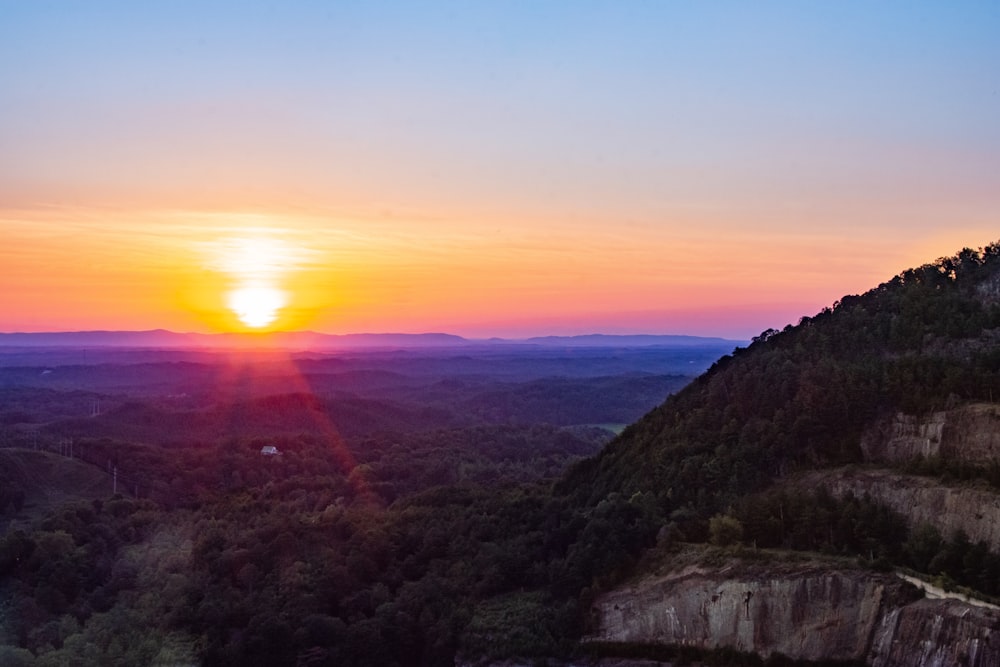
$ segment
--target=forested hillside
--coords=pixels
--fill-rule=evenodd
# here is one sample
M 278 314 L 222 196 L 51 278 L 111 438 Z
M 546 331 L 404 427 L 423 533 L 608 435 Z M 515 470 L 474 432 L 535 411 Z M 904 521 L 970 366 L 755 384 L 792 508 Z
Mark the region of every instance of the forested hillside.
M 803 317 L 798 325 L 764 332 L 749 346 L 719 360 L 709 371 L 633 425 L 596 458 L 579 464 L 558 488 L 584 502 L 595 503 L 611 492 L 651 494 L 661 515 L 683 512 L 704 520 L 744 496 L 797 469 L 861 462 L 860 437 L 865 427 L 879 415 L 897 411 L 921 413 L 970 402 L 1000 399 L 1000 245 L 994 243 L 980 251 L 969 250 L 903 273 L 861 296 L 847 296 L 814 317 Z
M 709 371 L 626 430 L 596 457 L 577 463 L 555 489 L 578 506 L 596 506 L 610 498 L 629 498 L 647 511 L 643 518 L 659 526 L 661 556 L 649 571 L 671 571 L 682 562 L 669 555 L 672 543 L 693 542 L 723 547 L 737 573 L 741 563 L 808 553 L 810 558 L 852 558 L 858 567 L 908 572 L 950 590 L 957 587 L 974 596 L 995 601 L 1000 593 L 1000 546 L 989 527 L 996 523 L 1000 481 L 995 455 L 994 398 L 1000 398 L 1000 244 L 969 250 L 902 273 L 863 295 L 846 297 L 797 325 L 762 333 L 748 346 L 720 359 Z M 934 637 L 933 650 L 973 664 L 990 664 L 999 654 L 995 646 L 978 655 L 971 634 L 962 640 Z M 893 663 L 872 646 L 851 657 L 864 663 L 907 664 L 912 655 Z M 743 649 L 764 653 L 775 648 L 748 642 Z M 674 642 L 667 631 L 659 639 L 647 634 L 643 642 Z M 780 549 L 766 557 L 757 549 Z M 635 636 L 625 625 L 619 636 Z M 607 636 L 606 624 L 594 629 Z M 610 653 L 631 650 L 617 645 Z

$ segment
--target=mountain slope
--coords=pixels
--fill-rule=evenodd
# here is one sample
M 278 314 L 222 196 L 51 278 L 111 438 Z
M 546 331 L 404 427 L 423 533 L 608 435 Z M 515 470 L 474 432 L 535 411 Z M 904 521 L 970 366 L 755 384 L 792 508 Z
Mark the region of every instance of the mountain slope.
M 897 412 L 921 413 L 1000 395 L 1000 243 L 978 251 L 964 250 L 959 254 L 903 273 L 863 295 L 845 297 L 831 308 L 782 331 L 764 331 L 751 345 L 719 360 L 710 370 L 627 430 L 598 457 L 574 468 L 559 489 L 583 502 L 596 503 L 611 492 L 652 494 L 663 516 L 685 507 L 705 518 L 746 494 L 793 470 L 863 461 L 860 436 L 877 417 Z
M 710 370 L 627 429 L 598 456 L 575 465 L 555 491 L 580 508 L 626 502 L 645 514 L 635 530 L 648 536 L 651 523 L 659 538 L 625 584 L 599 594 L 591 609 L 587 643 L 602 655 L 683 655 L 678 647 L 748 652 L 764 659 L 776 651 L 795 660 L 848 660 L 870 665 L 995 664 L 1000 658 L 1000 635 L 993 634 L 1000 612 L 960 600 L 926 600 L 860 609 L 852 622 L 877 628 L 846 654 L 838 638 L 802 632 L 802 619 L 784 619 L 788 594 L 816 613 L 815 623 L 839 628 L 835 612 L 850 596 L 844 580 L 861 590 L 879 590 L 891 577 L 873 571 L 900 570 L 948 589 L 961 584 L 968 593 L 994 600 L 1000 593 L 1000 544 L 992 527 L 1000 500 L 1000 469 L 993 454 L 997 440 L 994 397 L 1000 398 L 1000 243 L 976 251 L 970 250 L 903 273 L 863 295 L 843 297 L 835 306 L 782 331 L 764 331 L 751 345 L 719 360 Z M 678 556 L 678 542 L 710 543 L 727 549 L 728 565 L 719 568 L 719 550 L 698 546 L 693 566 L 707 572 L 691 590 L 673 573 L 691 566 L 691 556 Z M 816 581 L 803 588 L 796 576 L 759 562 L 820 557 Z M 738 595 L 741 601 L 716 618 L 708 602 Z

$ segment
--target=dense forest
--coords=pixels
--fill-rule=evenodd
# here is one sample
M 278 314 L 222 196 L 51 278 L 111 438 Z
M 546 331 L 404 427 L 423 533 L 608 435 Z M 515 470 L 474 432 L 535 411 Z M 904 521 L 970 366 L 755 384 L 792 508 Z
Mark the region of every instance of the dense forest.
M 551 427 L 483 427 L 471 433 L 421 433 L 408 438 L 368 439 L 338 452 L 314 437 L 224 443 L 212 449 L 194 448 L 146 462 L 159 467 L 166 483 L 140 500 L 121 493 L 108 499 L 68 503 L 38 522 L 33 530 L 10 530 L 0 542 L 0 568 L 10 603 L 3 612 L 8 643 L 38 655 L 38 664 L 59 664 L 71 655 L 77 664 L 151 664 L 171 656 L 171 638 L 188 637 L 190 652 L 206 665 L 345 664 L 448 664 L 461 647 L 462 630 L 475 618 L 475 602 L 526 588 L 574 591 L 634 547 L 625 536 L 619 550 L 605 548 L 619 526 L 626 532 L 636 519 L 628 504 L 607 508 L 607 525 L 596 526 L 546 492 L 546 484 L 569 460 L 594 451 L 597 445 Z M 579 632 L 575 607 L 551 608 L 548 595 L 528 599 L 544 620 L 524 650 L 554 651 Z M 570 549 L 588 530 L 603 541 L 602 561 Z M 281 455 L 262 457 L 262 443 L 275 443 Z M 502 641 L 505 651 L 519 646 Z M 115 444 L 94 442 L 93 449 Z
M 689 376 L 641 372 L 641 367 L 688 370 L 692 351 L 622 350 L 527 353 L 527 358 L 419 358 L 298 361 L 286 377 L 287 363 L 233 371 L 209 363 L 163 362 L 89 366 L 0 368 L 4 449 L 0 449 L 0 527 L 0 665 L 147 665 L 151 664 L 278 665 L 452 664 L 456 655 L 567 654 L 581 631 L 578 597 L 596 576 L 620 568 L 641 546 L 632 530 L 643 514 L 624 501 L 606 503 L 599 523 L 548 490 L 571 463 L 596 453 L 618 429 L 688 382 Z M 567 367 L 567 357 L 574 359 L 572 377 L 544 375 Z
M 863 295 L 845 297 L 813 317 L 803 317 L 798 325 L 764 332 L 748 346 L 718 360 L 707 373 L 630 427 L 597 456 L 578 463 L 556 485 L 556 494 L 580 506 L 592 506 L 609 495 L 642 496 L 646 507 L 671 533 L 692 541 L 722 541 L 862 557 L 882 567 L 902 566 L 962 584 L 987 595 L 1000 595 L 1000 557 L 960 531 L 945 535 L 926 525 L 910 534 L 901 517 L 865 498 L 836 499 L 818 492 L 776 492 L 772 485 L 801 471 L 864 463 L 859 444 L 863 430 L 880 416 L 900 412 L 917 415 L 975 402 L 993 402 L 1000 391 L 1000 244 L 992 244 L 978 251 L 966 249 L 955 256 L 904 272 Z M 910 462 L 906 472 L 1000 488 L 996 464 L 929 459 Z
M 899 411 L 916 415 L 1000 396 L 1000 243 L 904 272 L 863 295 L 850 296 L 782 331 L 768 330 L 716 364 L 606 444 L 601 391 L 612 414 L 650 391 L 666 394 L 679 387 L 652 378 L 524 380 L 515 386 L 471 387 L 469 377 L 374 397 L 305 393 L 253 396 L 202 411 L 150 398 L 121 402 L 105 416 L 40 421 L 29 402 L 12 407 L 54 443 L 73 437 L 77 456 L 107 468 L 129 468 L 117 495 L 52 504 L 28 522 L 32 480 L 12 467 L 4 468 L 2 510 L 10 526 L 0 541 L 0 664 L 22 665 L 120 665 L 192 663 L 210 665 L 451 665 L 461 660 L 578 656 L 592 597 L 629 576 L 651 546 L 668 555 L 683 542 L 719 549 L 781 549 L 847 558 L 874 569 L 907 568 L 986 595 L 1000 595 L 1000 556 L 960 532 L 945 534 L 927 526 L 911 530 L 899 516 L 870 498 L 777 485 L 803 471 L 864 463 L 858 440 L 872 420 Z M 909 471 L 994 487 L 1000 478 L 994 466 L 923 460 Z M 275 446 L 281 455 L 262 456 L 264 446 Z M 67 393 L 62 401 L 91 400 Z
M 797 326 L 763 332 L 751 345 L 719 359 L 708 372 L 631 427 L 598 457 L 579 464 L 558 488 L 591 505 L 611 491 L 653 493 L 658 513 L 689 512 L 703 519 L 794 469 L 860 462 L 859 435 L 876 415 L 898 410 L 917 414 L 974 401 L 992 401 L 1000 392 L 1000 243 L 976 251 L 970 250 L 903 273 L 861 296 L 848 296 L 813 317 L 803 317 Z

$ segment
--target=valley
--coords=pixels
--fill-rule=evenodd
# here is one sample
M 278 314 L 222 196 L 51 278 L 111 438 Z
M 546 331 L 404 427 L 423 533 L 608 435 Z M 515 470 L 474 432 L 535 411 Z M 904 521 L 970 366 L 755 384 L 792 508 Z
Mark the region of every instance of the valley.
M 706 341 L 704 347 L 549 347 L 319 352 L 73 348 L 0 350 L 0 521 L 0 586 L 7 601 L 0 612 L 0 664 L 290 664 L 444 664 L 453 660 L 477 602 L 550 576 L 542 554 L 564 552 L 567 541 L 584 526 L 569 508 L 546 498 L 546 488 L 573 462 L 598 451 L 622 424 L 632 422 L 683 385 L 736 342 Z M 573 623 L 574 605 L 544 612 L 545 624 Z M 528 645 L 556 646 L 552 634 Z

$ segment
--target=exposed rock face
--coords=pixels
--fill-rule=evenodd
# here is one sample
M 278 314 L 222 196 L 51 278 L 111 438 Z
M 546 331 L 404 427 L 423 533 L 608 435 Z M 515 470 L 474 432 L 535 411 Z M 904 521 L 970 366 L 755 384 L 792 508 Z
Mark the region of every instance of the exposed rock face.
M 890 667 L 898 665 L 936 667 L 955 665 L 1000 665 L 1000 612 L 971 606 L 954 600 L 936 600 L 924 599 L 899 609 L 891 610 L 881 618 L 867 661 L 874 667 Z
M 905 516 L 912 527 L 924 523 L 934 526 L 943 537 L 948 538 L 957 530 L 964 530 L 973 543 L 985 541 L 993 552 L 1000 550 L 1000 495 L 989 490 L 963 487 L 948 487 L 928 478 L 899 474 L 883 470 L 864 470 L 839 469 L 811 473 L 800 482 L 807 488 L 826 487 L 835 497 L 842 497 L 850 493 L 857 497 L 868 495 L 874 500 Z
M 689 569 L 615 590 L 598 598 L 592 609 L 597 630 L 588 639 L 592 641 L 690 645 L 708 649 L 727 647 L 767 656 L 778 652 L 794 659 L 855 661 L 879 667 L 967 664 L 971 666 L 1000 664 L 1000 611 L 973 606 L 959 601 L 919 599 L 920 593 L 897 577 L 860 571 L 828 569 L 816 566 L 765 566 L 741 565 L 715 570 Z
M 727 647 L 767 656 L 777 652 L 798 660 L 856 662 L 878 667 L 1000 666 L 1000 609 L 965 600 L 928 598 L 896 576 L 818 565 L 775 565 L 741 564 L 719 569 L 689 569 L 656 577 L 607 593 L 595 601 L 592 641 L 686 645 L 707 649 Z M 972 542 L 985 542 L 993 552 L 1000 552 L 1000 494 L 993 489 L 942 485 L 940 481 L 886 470 L 843 468 L 817 471 L 797 478 L 791 484 L 810 489 L 824 487 L 835 496 L 867 496 L 906 517 L 910 525 L 931 524 L 946 538 L 963 529 Z M 860 445 L 868 462 L 896 464 L 924 456 L 988 464 L 1000 461 L 1000 405 L 979 404 L 919 417 L 899 413 L 875 423 L 863 436 Z
M 867 461 L 891 463 L 902 462 L 921 457 L 942 457 L 947 459 L 977 462 L 990 462 L 1000 457 L 1000 406 L 992 404 L 976 404 L 953 410 L 936 412 L 922 418 L 900 413 L 878 421 L 864 433 L 859 444 Z
M 866 655 L 883 605 L 902 606 L 907 600 L 903 582 L 893 577 L 867 577 L 858 572 L 811 569 L 789 572 L 759 568 L 742 569 L 738 572 L 685 571 L 606 594 L 595 605 L 600 625 L 595 640 L 621 642 L 652 642 L 713 648 L 726 647 L 767 655 L 776 652 L 800 659 L 860 660 Z

